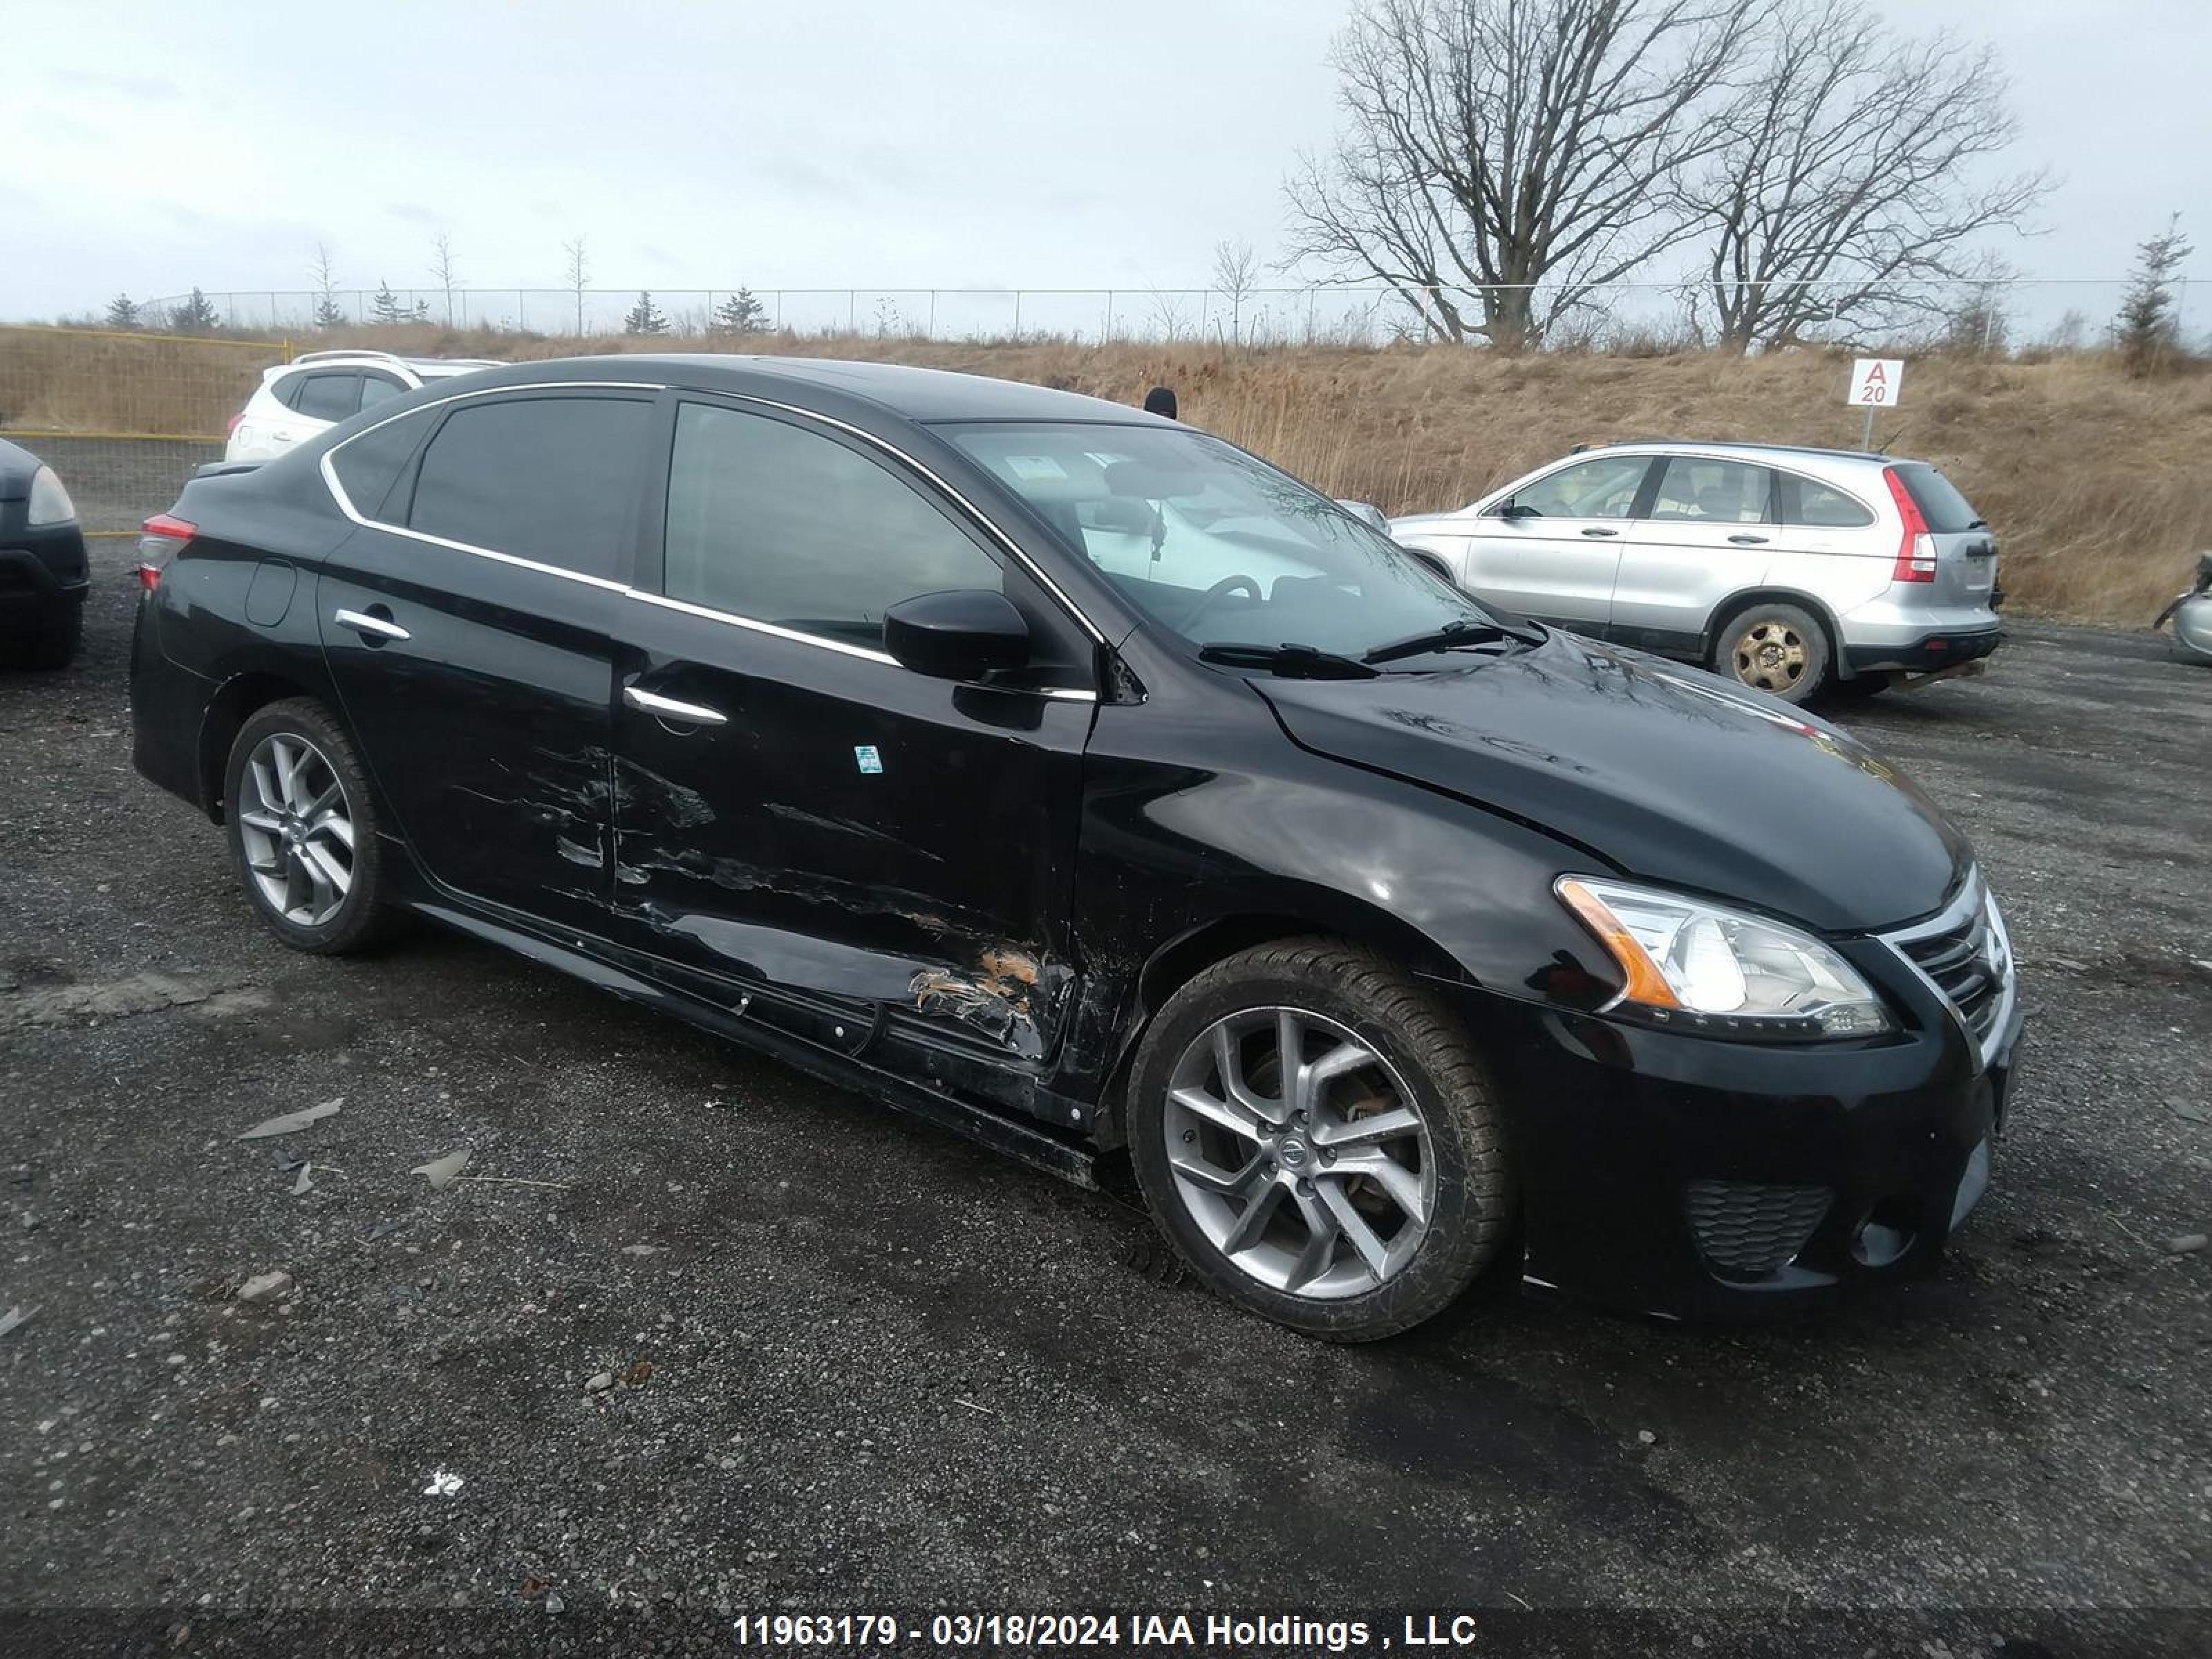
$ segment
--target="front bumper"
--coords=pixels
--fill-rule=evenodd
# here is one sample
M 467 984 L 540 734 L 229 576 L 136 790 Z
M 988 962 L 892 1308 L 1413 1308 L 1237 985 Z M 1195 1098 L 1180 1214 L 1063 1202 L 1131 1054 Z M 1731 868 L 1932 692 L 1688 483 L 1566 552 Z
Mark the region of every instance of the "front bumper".
M 80 526 L 73 524 L 10 532 L 0 550 L 0 617 L 15 623 L 27 621 L 38 626 L 70 605 L 82 604 L 88 589 L 88 565 L 84 539 Z
M 1925 1274 L 1981 1194 L 2008 1103 L 2021 1018 L 2015 1002 L 1983 1049 L 1933 997 L 1914 1012 L 1919 1029 L 1876 1042 L 1783 1048 L 1724 1042 L 1528 1006 L 1509 1015 L 1490 1043 L 1514 1106 L 1511 1142 L 1521 1177 L 1524 1277 L 1530 1284 L 1673 1319 L 1757 1316 L 1825 1299 L 1851 1285 Z
M 1990 656 L 2002 641 L 2002 629 L 1993 627 L 1971 629 L 1930 629 L 1901 640 L 1844 644 L 1844 661 L 1854 674 L 1879 672 L 1926 673 L 1945 671 Z

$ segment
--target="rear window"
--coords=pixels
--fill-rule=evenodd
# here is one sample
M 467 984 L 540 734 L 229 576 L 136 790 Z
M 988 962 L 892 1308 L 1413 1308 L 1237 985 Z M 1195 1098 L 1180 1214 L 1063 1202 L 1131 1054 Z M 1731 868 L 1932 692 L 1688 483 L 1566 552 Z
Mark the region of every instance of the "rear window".
M 1981 527 L 1983 521 L 1958 489 L 1936 468 L 1923 464 L 1903 464 L 1894 468 L 1933 533 L 1953 533 Z
M 603 398 L 534 397 L 464 405 L 452 411 L 433 438 L 419 465 L 408 525 L 424 533 L 603 578 L 611 576 L 620 562 L 650 406 L 646 402 Z
M 361 395 L 361 375 L 356 372 L 308 374 L 290 404 L 296 411 L 309 417 L 334 422 L 348 418 L 358 410 Z

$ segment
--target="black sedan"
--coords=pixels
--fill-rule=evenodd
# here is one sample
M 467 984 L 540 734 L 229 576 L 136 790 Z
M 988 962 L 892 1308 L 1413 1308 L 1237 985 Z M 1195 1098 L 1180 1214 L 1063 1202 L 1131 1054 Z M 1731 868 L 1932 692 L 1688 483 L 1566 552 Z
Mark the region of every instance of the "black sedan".
M 0 440 L 0 659 L 42 669 L 64 668 L 74 659 L 81 637 L 83 602 L 89 585 L 86 544 L 76 508 L 58 476 L 34 455 L 13 443 Z
M 819 362 L 639 356 L 518 365 L 384 404 L 268 466 L 197 480 L 147 531 L 132 694 L 139 769 L 223 824 L 252 907 L 285 943 L 314 953 L 356 950 L 411 911 L 671 1012 L 1084 1182 L 1122 1150 L 1163 1230 L 1200 1274 L 1233 1300 L 1316 1336 L 1370 1340 L 1428 1319 L 1488 1273 L 1672 1316 L 1766 1309 L 1929 1267 L 1984 1186 L 2020 1019 L 2002 921 L 1965 842 L 1908 780 L 1841 732 L 1712 677 L 1485 611 L 1338 505 L 1229 443 L 1079 395 L 910 368 Z M 1787 808 L 1788 836 L 1741 805 L 1752 783 Z

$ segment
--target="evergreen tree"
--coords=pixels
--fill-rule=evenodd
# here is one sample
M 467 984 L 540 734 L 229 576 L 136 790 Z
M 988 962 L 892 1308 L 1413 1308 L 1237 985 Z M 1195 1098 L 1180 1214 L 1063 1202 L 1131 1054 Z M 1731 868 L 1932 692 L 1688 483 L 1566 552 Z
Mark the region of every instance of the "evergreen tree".
M 2123 299 L 2115 331 L 2125 367 L 2133 374 L 2146 374 L 2162 366 L 2179 343 L 2175 288 L 2179 270 L 2194 252 L 2191 241 L 2179 229 L 2177 214 L 2163 233 L 2138 246 L 2136 266 Z
M 125 294 L 119 294 L 108 304 L 106 320 L 109 328 L 122 331 L 137 331 L 143 326 L 140 306 Z
M 624 322 L 625 332 L 634 336 L 656 336 L 666 333 L 670 325 L 667 319 L 655 307 L 649 292 L 641 291 L 636 303 L 627 314 Z
M 392 325 L 406 320 L 410 313 L 408 309 L 382 279 L 372 302 L 371 313 L 374 322 L 383 325 Z
M 196 286 L 191 291 L 187 300 L 173 309 L 169 319 L 171 331 L 181 334 L 207 334 L 220 326 L 220 319 L 215 307 L 202 290 Z
M 720 334 L 747 334 L 765 331 L 768 326 L 765 306 L 747 289 L 740 288 L 715 308 L 711 322 L 713 331 Z
M 341 325 L 346 321 L 344 313 L 336 302 L 332 294 L 325 289 L 318 297 L 313 314 L 314 325 L 319 328 L 327 329 Z

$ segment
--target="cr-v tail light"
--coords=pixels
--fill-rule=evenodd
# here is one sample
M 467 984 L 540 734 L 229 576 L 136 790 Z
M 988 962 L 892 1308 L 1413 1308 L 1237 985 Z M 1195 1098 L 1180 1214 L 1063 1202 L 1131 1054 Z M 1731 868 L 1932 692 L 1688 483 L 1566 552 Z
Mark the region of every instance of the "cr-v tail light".
M 139 559 L 137 574 L 142 589 L 149 592 L 158 588 L 165 565 L 187 545 L 198 532 L 195 524 L 168 514 L 158 514 L 144 521 L 137 545 Z
M 1923 513 L 1895 467 L 1884 467 L 1882 476 L 1899 514 L 1903 531 L 1894 560 L 1893 582 L 1931 583 L 1936 579 L 1937 559 L 1934 541 Z

